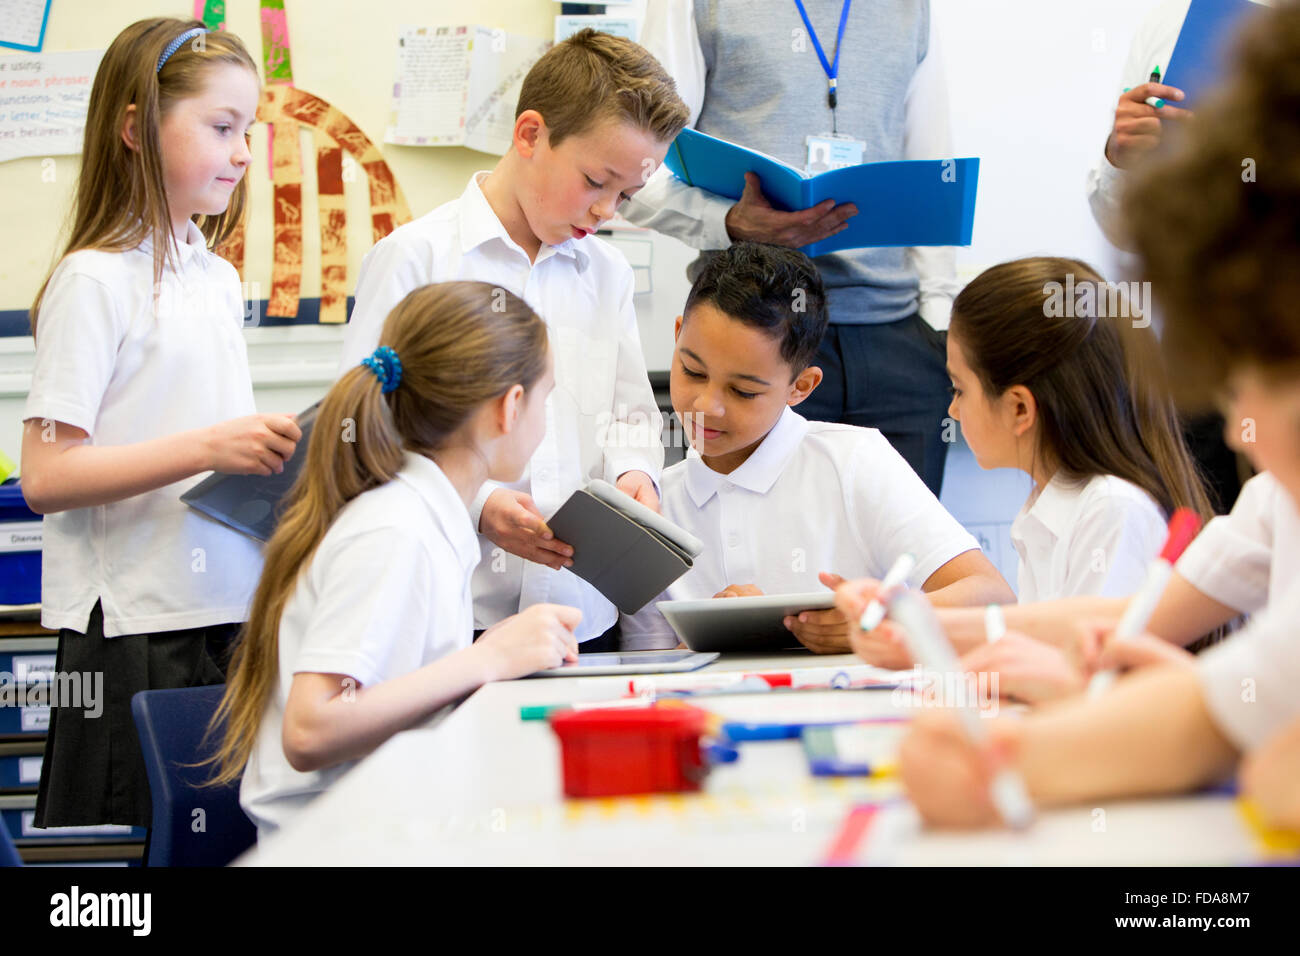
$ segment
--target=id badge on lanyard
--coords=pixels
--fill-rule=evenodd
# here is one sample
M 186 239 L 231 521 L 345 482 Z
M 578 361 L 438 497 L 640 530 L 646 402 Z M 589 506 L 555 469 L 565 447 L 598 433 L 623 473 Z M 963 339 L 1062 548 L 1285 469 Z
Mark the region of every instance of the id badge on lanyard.
M 838 102 L 838 70 L 842 44 L 852 0 L 844 0 L 838 27 L 833 60 L 828 60 L 808 16 L 802 0 L 794 0 L 828 81 L 827 101 L 831 112 L 832 132 L 806 136 L 806 150 L 805 173 L 809 175 L 859 164 L 864 160 L 865 142 L 838 132 L 835 113 Z

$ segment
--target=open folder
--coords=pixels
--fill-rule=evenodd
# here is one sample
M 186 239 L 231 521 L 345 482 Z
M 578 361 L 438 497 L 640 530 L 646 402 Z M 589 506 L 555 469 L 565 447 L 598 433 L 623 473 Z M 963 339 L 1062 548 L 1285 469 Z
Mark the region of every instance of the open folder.
M 1172 104 L 1180 108 L 1191 108 L 1219 83 L 1226 67 L 1226 56 L 1243 23 L 1262 9 L 1261 5 L 1247 0 L 1191 0 L 1162 83 L 1184 90 L 1185 98 Z
M 663 162 L 683 182 L 732 199 L 739 199 L 745 186 L 744 173 L 756 172 L 764 195 L 776 208 L 788 211 L 804 209 L 829 199 L 858 206 L 858 214 L 848 219 L 846 230 L 800 249 L 809 256 L 862 247 L 971 245 L 979 165 L 978 158 L 894 161 L 858 164 L 809 176 L 778 159 L 688 128 L 677 135 Z
M 302 433 L 293 455 L 285 462 L 282 473 L 267 476 L 253 475 L 236 475 L 213 473 L 181 495 L 181 500 L 197 511 L 259 541 L 268 541 L 282 512 L 282 502 L 296 479 L 305 459 L 309 439 L 319 406 L 318 402 L 294 418 Z
M 557 539 L 574 547 L 573 564 L 569 570 L 594 586 L 623 613 L 634 614 L 690 569 L 704 544 L 696 537 L 604 481 L 596 479 L 572 495 L 546 522 Z

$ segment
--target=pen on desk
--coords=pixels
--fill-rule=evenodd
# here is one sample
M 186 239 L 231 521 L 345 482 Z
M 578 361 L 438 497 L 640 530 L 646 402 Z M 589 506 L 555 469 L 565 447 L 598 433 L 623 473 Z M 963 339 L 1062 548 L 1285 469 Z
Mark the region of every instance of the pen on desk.
M 1165 100 L 1152 96 L 1145 99 L 1146 104 L 1158 109 L 1166 105 Z M 1157 83 L 1161 83 L 1161 73 L 1159 65 L 1156 65 L 1150 74 L 1148 82 Z
M 910 653 L 919 666 L 943 674 L 960 674 L 961 668 L 957 656 L 946 636 L 933 609 L 925 598 L 913 592 L 902 592 L 892 603 L 890 614 L 905 628 L 905 639 Z M 1017 829 L 1027 827 L 1034 818 L 1034 809 L 1023 779 L 1014 768 L 1004 767 L 996 772 L 990 785 L 990 797 L 999 814 L 1008 825 Z M 964 703 L 956 709 L 968 739 L 977 746 L 987 741 L 987 732 L 976 709 Z
M 989 643 L 995 643 L 1005 636 L 1006 632 L 1005 616 L 1000 605 L 991 604 L 986 606 L 984 620 L 986 638 Z
M 1200 529 L 1201 519 L 1195 512 L 1185 507 L 1175 511 L 1169 523 L 1166 541 L 1160 553 L 1150 564 L 1142 587 L 1129 602 L 1112 638 L 1119 641 L 1131 639 L 1141 634 L 1146 627 L 1171 577 L 1174 565 Z M 1119 675 L 1114 670 L 1096 672 L 1088 686 L 1088 696 L 1096 697 L 1110 688 Z
M 904 584 L 916 566 L 916 558 L 910 553 L 905 552 L 899 556 L 882 581 L 875 597 L 870 601 L 860 617 L 859 626 L 862 631 L 871 631 L 883 621 L 894 590 Z

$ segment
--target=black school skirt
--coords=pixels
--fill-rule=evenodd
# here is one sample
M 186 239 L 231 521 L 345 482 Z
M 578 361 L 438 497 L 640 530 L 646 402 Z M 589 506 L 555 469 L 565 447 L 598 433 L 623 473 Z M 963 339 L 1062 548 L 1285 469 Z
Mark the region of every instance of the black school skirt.
M 143 690 L 200 686 L 223 683 L 231 646 L 240 624 L 226 624 L 183 630 L 104 638 L 102 605 L 95 603 L 85 634 L 64 628 L 59 633 L 56 670 L 60 673 L 81 673 L 83 683 L 102 672 L 102 709 L 97 717 L 89 716 L 86 707 L 52 707 L 39 784 L 35 818 L 36 827 L 80 826 L 113 824 L 146 827 L 151 825 L 151 798 L 139 740 L 130 709 L 132 695 Z

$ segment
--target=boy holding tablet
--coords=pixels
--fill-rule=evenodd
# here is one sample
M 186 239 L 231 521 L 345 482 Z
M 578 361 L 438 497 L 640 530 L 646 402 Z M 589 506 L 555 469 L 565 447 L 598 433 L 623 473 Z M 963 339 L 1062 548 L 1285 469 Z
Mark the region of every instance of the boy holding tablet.
M 656 168 L 689 115 L 670 78 L 648 51 L 629 40 L 586 29 L 551 48 L 528 72 L 519 93 L 511 147 L 491 172 L 474 174 L 460 197 L 403 226 L 376 244 L 363 261 L 340 369 L 344 374 L 375 348 L 385 317 L 408 292 L 424 284 L 454 280 L 480 280 L 520 296 L 547 323 L 558 385 L 548 400 L 546 432 L 522 479 L 511 483 L 486 482 L 471 507 L 471 519 L 480 535 L 482 558 L 473 578 L 475 629 L 484 629 L 536 603 L 558 603 L 581 609 L 580 642 L 601 637 L 617 620 L 617 610 L 591 585 L 567 571 L 573 549 L 552 535 L 543 519 L 592 478 L 602 478 L 651 508 L 657 507 L 656 481 L 663 462 L 658 410 L 645 368 L 633 303 L 634 274 L 623 255 L 593 235 Z
M 797 250 L 743 241 L 714 256 L 697 277 L 675 327 L 676 346 L 670 376 L 672 402 L 691 448 L 686 459 L 663 472 L 661 500 L 664 515 L 706 542 L 702 556 L 660 599 L 680 600 L 723 596 L 809 592 L 837 584 L 842 574 L 882 578 L 902 553 L 917 559 L 910 581 L 923 589 L 937 606 L 1014 601 L 1013 593 L 975 541 L 947 511 L 877 429 L 808 421 L 794 410 L 820 383 L 822 370 L 810 365 L 827 325 L 823 287 L 813 262 Z M 834 609 L 805 613 L 785 623 L 808 648 L 825 653 L 847 653 L 850 621 Z M 653 603 L 622 621 L 623 648 L 673 647 L 677 639 Z

